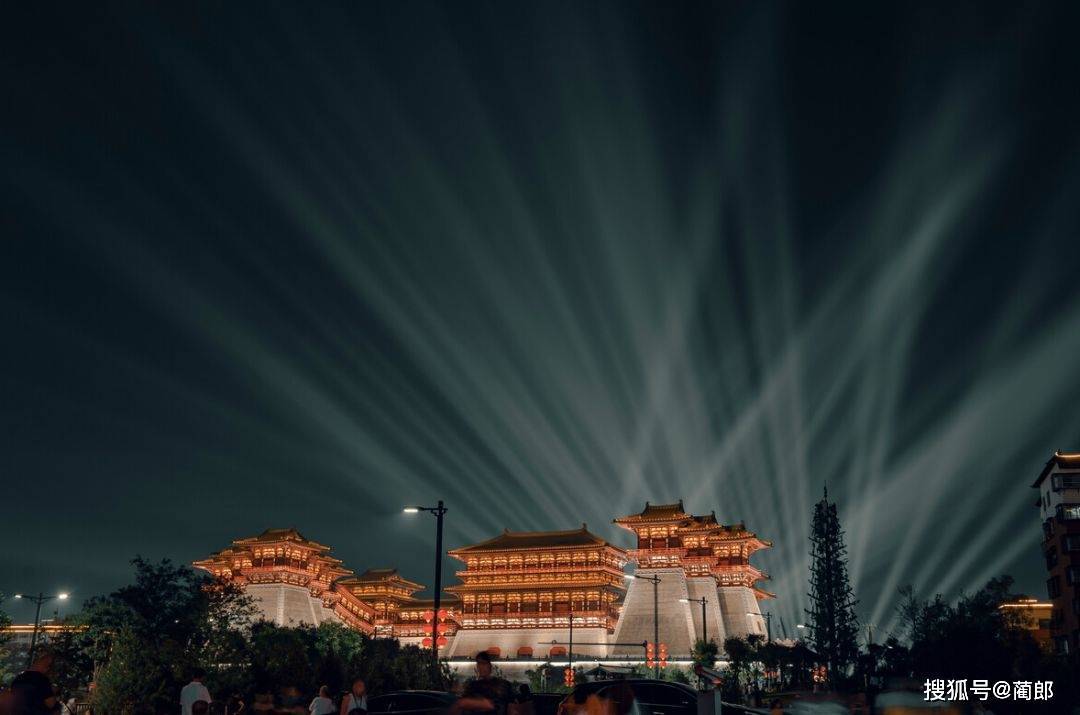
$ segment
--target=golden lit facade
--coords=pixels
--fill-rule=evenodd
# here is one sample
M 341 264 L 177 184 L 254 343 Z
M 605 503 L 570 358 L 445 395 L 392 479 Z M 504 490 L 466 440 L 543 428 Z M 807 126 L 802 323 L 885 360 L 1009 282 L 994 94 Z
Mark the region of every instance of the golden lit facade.
M 367 634 L 374 631 L 374 610 L 361 600 L 339 592 L 335 587 L 336 580 L 353 573 L 341 565 L 341 561 L 331 556 L 329 547 L 307 539 L 296 529 L 268 529 L 257 536 L 237 540 L 229 547 L 192 564 L 218 578 L 226 579 L 243 587 L 254 598 L 263 618 L 282 625 L 308 623 L 316 625 L 325 620 L 339 620 Z
M 432 631 L 432 619 L 436 617 L 433 599 L 416 599 L 413 594 L 423 589 L 423 585 L 404 579 L 396 569 L 385 568 L 381 569 L 369 569 L 359 576 L 344 578 L 336 583 L 335 588 L 368 605 L 373 610 L 374 636 L 403 639 L 416 639 L 429 648 Z M 439 611 L 439 631 L 442 638 L 450 638 L 455 634 L 459 623 L 456 599 L 443 598 Z
M 628 552 L 630 559 L 635 562 L 638 569 L 660 569 L 681 568 L 687 577 L 713 577 L 719 587 L 743 587 L 752 589 L 757 599 L 774 598 L 773 594 L 758 587 L 757 582 L 768 579 L 768 575 L 750 563 L 751 555 L 758 550 L 771 547 L 771 542 L 761 539 L 742 524 L 728 525 L 719 524 L 714 514 L 699 516 L 686 513 L 680 500 L 676 504 L 652 505 L 647 502 L 642 512 L 615 519 L 614 523 L 634 533 L 636 538 L 636 547 Z
M 481 543 L 452 550 L 448 553 L 465 564 L 465 569 L 456 573 L 462 584 L 447 588 L 460 598 L 461 629 L 528 629 L 569 628 L 569 615 L 574 613 L 574 626 L 600 628 L 612 633 L 618 620 L 618 607 L 624 588 L 623 568 L 627 560 L 626 551 L 591 533 L 583 526 L 578 530 L 541 532 L 506 532 Z

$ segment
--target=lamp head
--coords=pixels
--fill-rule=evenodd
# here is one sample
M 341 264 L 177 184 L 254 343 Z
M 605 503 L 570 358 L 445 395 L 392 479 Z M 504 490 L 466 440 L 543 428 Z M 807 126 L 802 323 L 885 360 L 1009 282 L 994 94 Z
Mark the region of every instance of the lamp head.
M 61 600 L 65 600 L 69 598 L 69 594 L 65 592 L 60 592 L 57 597 Z
M 403 513 L 414 514 L 420 512 L 420 507 L 414 506 L 407 506 L 403 508 Z

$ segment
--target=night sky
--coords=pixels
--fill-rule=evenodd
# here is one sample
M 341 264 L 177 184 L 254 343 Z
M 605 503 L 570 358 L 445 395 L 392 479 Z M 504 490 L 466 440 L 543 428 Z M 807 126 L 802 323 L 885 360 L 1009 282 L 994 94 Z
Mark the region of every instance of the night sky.
M 588 528 L 627 547 L 611 518 L 682 497 L 689 510 L 745 524 L 775 545 L 754 560 L 773 575 L 771 608 L 791 629 L 805 605 L 809 517 L 825 483 L 840 505 L 862 621 L 889 628 L 899 585 L 954 595 L 1002 572 L 1016 576 L 1019 590 L 1045 597 L 1032 480 L 1054 449 L 1080 449 L 1080 97 L 1073 3 L 840 4 L 538 3 L 190 3 L 15 5 L 3 11 L 0 152 L 1 473 L 5 510 L 0 591 L 70 590 L 78 600 L 125 583 L 134 554 L 187 562 L 270 527 L 295 526 L 357 570 L 391 565 L 430 585 L 434 519 L 400 514 L 401 505 L 446 499 L 448 548 L 511 530 Z M 17 622 L 33 618 L 26 605 L 6 603 Z

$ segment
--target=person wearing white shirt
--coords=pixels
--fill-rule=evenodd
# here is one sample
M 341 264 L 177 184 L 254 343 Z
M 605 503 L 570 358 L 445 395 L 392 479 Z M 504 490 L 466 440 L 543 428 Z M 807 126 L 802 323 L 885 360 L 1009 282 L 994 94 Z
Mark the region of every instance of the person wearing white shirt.
M 181 711 L 182 715 L 192 715 L 192 705 L 196 702 L 203 701 L 209 704 L 212 700 L 209 692 L 202 682 L 206 672 L 201 669 L 197 668 L 193 670 L 192 681 L 181 690 L 180 697 Z
M 317 697 L 313 699 L 309 707 L 309 711 L 311 715 L 333 715 L 335 710 L 333 702 L 329 696 L 329 687 L 324 685 L 320 689 Z
M 350 691 L 342 700 L 341 707 L 339 715 L 366 715 L 367 707 L 366 684 L 362 678 L 355 678 Z

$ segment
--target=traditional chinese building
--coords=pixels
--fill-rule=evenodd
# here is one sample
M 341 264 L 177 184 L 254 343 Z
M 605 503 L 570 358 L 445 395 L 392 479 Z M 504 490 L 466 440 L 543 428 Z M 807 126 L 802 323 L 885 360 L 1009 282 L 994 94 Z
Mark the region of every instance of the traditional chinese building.
M 334 584 L 340 578 L 351 575 L 351 571 L 342 567 L 341 561 L 331 556 L 329 547 L 307 539 L 295 529 L 267 529 L 257 536 L 235 540 L 232 545 L 193 565 L 218 577 L 228 579 L 244 588 L 245 592 L 255 600 L 259 617 L 280 625 L 318 624 L 328 620 L 343 622 L 365 633 L 374 632 L 375 609 L 346 590 L 335 589 Z
M 749 562 L 754 551 L 771 546 L 741 525 L 720 525 L 714 515 L 694 516 L 678 504 L 646 505 L 643 511 L 613 521 L 635 534 L 636 545 L 629 552 L 582 528 L 563 531 L 504 532 L 488 540 L 448 551 L 465 565 L 457 574 L 461 583 L 447 588 L 437 613 L 432 600 L 415 597 L 425 586 L 407 579 L 393 568 L 369 569 L 357 576 L 330 555 L 330 548 L 307 539 L 295 529 L 270 529 L 257 536 L 235 540 L 231 546 L 193 565 L 242 586 L 254 599 L 261 617 L 281 625 L 318 624 L 328 620 L 342 622 L 362 632 L 430 647 L 433 621 L 438 623 L 440 653 L 452 658 L 469 658 L 484 650 L 508 659 L 527 660 L 566 656 L 572 636 L 574 654 L 640 660 L 641 648 L 617 645 L 654 640 L 653 584 L 644 579 L 627 580 L 623 570 L 629 558 L 636 564 L 636 575 L 658 577 L 660 638 L 673 659 L 690 654 L 693 643 L 707 631 L 708 639 L 720 642 L 727 636 L 766 632 L 757 600 L 773 596 L 757 585 L 768 576 Z M 700 601 L 705 598 L 704 622 Z
M 1040 494 L 1035 506 L 1039 508 L 1043 531 L 1042 548 L 1047 570 L 1047 592 L 1052 605 L 1052 613 L 1049 624 L 1051 637 L 1056 651 L 1064 654 L 1080 652 L 1080 453 L 1068 453 L 1054 452 L 1032 485 Z
M 373 609 L 374 636 L 396 638 L 405 643 L 412 643 L 430 648 L 432 632 L 432 619 L 439 616 L 440 648 L 444 647 L 457 631 L 459 617 L 457 599 L 443 596 L 438 615 L 434 611 L 434 599 L 418 599 L 413 595 L 425 587 L 421 584 L 410 581 L 402 577 L 396 568 L 369 569 L 359 576 L 342 578 L 335 585 L 336 590 L 347 592 Z
M 658 590 L 660 639 L 673 657 L 690 655 L 695 641 L 707 635 L 708 639 L 720 643 L 727 637 L 767 632 L 757 601 L 774 595 L 758 587 L 757 583 L 769 577 L 750 563 L 750 557 L 755 551 L 772 545 L 746 529 L 745 524 L 721 525 L 714 515 L 698 516 L 686 513 L 681 500 L 676 504 L 653 505 L 647 502 L 642 512 L 615 519 L 614 523 L 634 533 L 637 547 L 629 551 L 629 557 L 636 565 L 635 575 L 659 577 Z M 624 643 L 654 640 L 654 584 L 648 579 L 632 579 L 613 641 Z M 704 597 L 704 623 L 700 601 Z
M 449 657 L 470 657 L 483 650 L 506 657 L 523 658 L 565 655 L 573 618 L 574 653 L 606 655 L 606 645 L 617 627 L 620 601 L 625 588 L 623 570 L 627 552 L 588 531 L 584 523 L 581 528 L 565 531 L 525 532 L 506 531 L 481 543 L 450 550 L 449 554 L 465 563 L 465 569 L 457 572 L 461 584 L 447 588 L 460 598 L 460 627 L 448 650 Z

